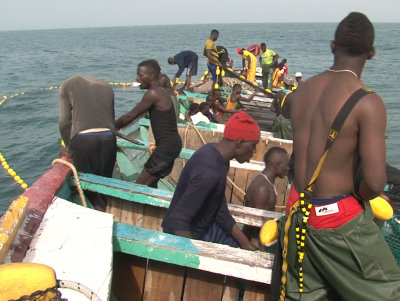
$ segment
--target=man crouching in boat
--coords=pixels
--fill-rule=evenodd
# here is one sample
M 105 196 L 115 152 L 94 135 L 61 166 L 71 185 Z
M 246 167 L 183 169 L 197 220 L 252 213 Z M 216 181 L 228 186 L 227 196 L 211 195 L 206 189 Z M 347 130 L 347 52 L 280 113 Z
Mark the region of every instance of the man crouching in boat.
M 137 76 L 136 80 L 140 83 L 140 88 L 149 90 L 144 95 L 141 101 L 133 109 L 116 120 L 115 125 L 116 129 L 118 130 L 126 126 L 132 122 L 138 117 L 148 111 L 151 125 L 156 144 L 156 148 L 146 163 L 136 183 L 146 185 L 152 187 L 157 187 L 159 179 L 168 175 L 173 168 L 174 160 L 178 157 L 182 147 L 181 139 L 178 133 L 175 112 L 171 97 L 164 88 L 160 86 L 160 66 L 156 60 L 146 60 L 139 64 L 137 70 Z
M 62 84 L 60 91 L 60 108 L 59 125 L 60 133 L 66 147 L 67 155 L 71 157 L 75 166 L 78 171 L 89 173 L 106 177 L 112 177 L 113 170 L 116 159 L 116 138 L 114 132 L 114 121 L 115 117 L 114 108 L 114 93 L 109 83 L 104 80 L 91 77 L 89 78 L 78 75 L 65 80 Z M 98 210 L 105 211 L 106 204 L 102 195 L 92 192 L 86 192 L 87 196 L 93 205 Z
M 238 226 L 228 210 L 227 202 L 225 197 L 226 181 L 230 160 L 235 159 L 240 163 L 249 161 L 256 149 L 257 144 L 260 138 L 260 130 L 257 124 L 248 114 L 241 112 L 233 115 L 226 124 L 223 139 L 218 143 L 209 143 L 197 150 L 186 164 L 182 171 L 169 208 L 163 220 L 162 225 L 164 232 L 191 238 L 238 247 L 250 250 L 256 250 L 255 246 L 251 243 Z

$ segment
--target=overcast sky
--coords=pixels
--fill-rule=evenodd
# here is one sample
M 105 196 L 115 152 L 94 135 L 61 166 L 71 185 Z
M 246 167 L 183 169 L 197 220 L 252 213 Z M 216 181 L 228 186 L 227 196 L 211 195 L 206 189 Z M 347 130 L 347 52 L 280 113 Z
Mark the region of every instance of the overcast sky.
M 373 23 L 382 22 L 393 22 L 400 23 L 400 0 L 380 0 L 376 1 L 360 0 L 284 0 L 278 1 L 256 0 L 251 1 L 227 0 L 140 0 L 23 0 L 1 0 L 0 5 L 0 30 L 50 29 L 65 28 L 98 27 L 176 24 L 190 24 L 245 23 L 294 22 L 330 22 L 337 23 L 351 11 L 359 11 L 365 13 Z

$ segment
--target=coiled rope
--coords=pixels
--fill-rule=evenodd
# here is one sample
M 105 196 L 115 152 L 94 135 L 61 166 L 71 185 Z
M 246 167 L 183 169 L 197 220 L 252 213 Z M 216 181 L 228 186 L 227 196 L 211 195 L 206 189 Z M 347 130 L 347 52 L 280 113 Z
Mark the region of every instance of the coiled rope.
M 81 187 L 80 181 L 75 166 L 71 163 L 63 159 L 61 159 L 57 158 L 59 159 L 54 159 L 52 162 L 52 166 L 56 163 L 58 163 L 63 164 L 67 166 L 72 170 L 74 178 L 82 204 L 84 207 L 88 207 L 87 204 L 83 191 Z

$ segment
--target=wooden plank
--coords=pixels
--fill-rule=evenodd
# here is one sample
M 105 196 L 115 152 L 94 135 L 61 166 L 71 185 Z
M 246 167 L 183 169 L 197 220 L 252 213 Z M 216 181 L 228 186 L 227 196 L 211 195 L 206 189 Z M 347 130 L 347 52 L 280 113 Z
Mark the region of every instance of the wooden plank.
M 246 283 L 246 286 L 245 291 L 243 297 L 243 301 L 271 301 L 270 292 L 270 286 L 263 285 L 259 283 L 249 281 L 249 282 Z
M 147 259 L 134 256 L 118 252 L 115 252 L 114 255 L 113 266 L 113 270 L 112 293 L 116 296 L 119 301 L 123 301 L 142 300 L 145 275 L 146 267 L 147 263 Z
M 124 210 L 129 212 L 128 207 L 134 208 L 124 203 L 129 203 L 133 202 L 163 208 L 168 208 L 173 195 L 173 192 L 153 188 L 142 185 L 132 183 L 128 183 L 115 179 L 109 179 L 98 176 L 80 173 L 81 185 L 83 189 L 86 189 L 117 197 L 123 199 L 122 204 L 118 203 L 114 198 L 111 204 L 115 204 L 116 209 L 108 209 L 108 212 L 113 212 L 110 210 L 115 210 L 117 220 L 121 222 L 119 210 Z M 270 211 L 240 206 L 232 204 L 228 204 L 228 208 L 237 222 L 243 224 L 261 227 L 266 220 L 280 218 L 282 214 Z M 136 221 L 129 222 L 130 223 L 138 225 L 140 224 L 140 213 L 137 206 L 136 211 L 132 209 L 130 212 L 138 212 L 138 216 Z M 108 186 L 104 186 L 106 182 Z M 159 216 L 162 216 L 162 211 Z
M 144 296 L 143 300 L 155 301 L 159 301 L 170 300 L 170 301 L 181 300 L 183 288 L 185 272 L 185 268 L 180 266 L 174 266 L 153 260 L 149 260 L 145 281 Z
M 239 300 L 240 287 L 241 283 L 240 282 L 244 283 L 244 281 L 236 279 L 236 278 L 229 277 L 225 277 L 225 281 L 223 289 L 223 295 L 221 301 L 234 301 Z
M 246 191 L 247 187 L 248 175 L 249 171 L 245 169 L 236 169 L 235 174 L 234 181 L 233 181 L 236 186 L 233 186 L 231 201 L 232 204 L 244 205 L 244 198 Z
M 224 276 L 213 273 L 209 273 L 199 270 L 192 269 L 188 269 L 187 274 L 184 291 L 183 297 L 183 301 L 199 300 L 200 295 L 202 300 L 220 300 L 223 294 L 223 290 Z
M 269 284 L 271 277 L 271 270 L 273 262 L 273 254 L 257 251 L 249 251 L 224 245 L 201 241 L 193 240 L 186 238 L 150 230 L 120 223 L 115 223 L 114 228 L 114 250 L 141 257 L 182 266 L 194 268 L 204 271 L 233 277 L 248 280 Z

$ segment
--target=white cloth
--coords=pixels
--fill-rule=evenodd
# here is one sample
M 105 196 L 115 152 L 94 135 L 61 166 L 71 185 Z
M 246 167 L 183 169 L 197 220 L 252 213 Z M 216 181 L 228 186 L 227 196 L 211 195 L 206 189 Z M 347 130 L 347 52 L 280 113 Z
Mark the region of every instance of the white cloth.
M 200 122 L 204 122 L 208 124 L 210 123 L 210 121 L 207 116 L 206 116 L 200 112 L 199 112 L 194 115 L 193 115 L 190 117 L 194 125 L 195 125 Z

